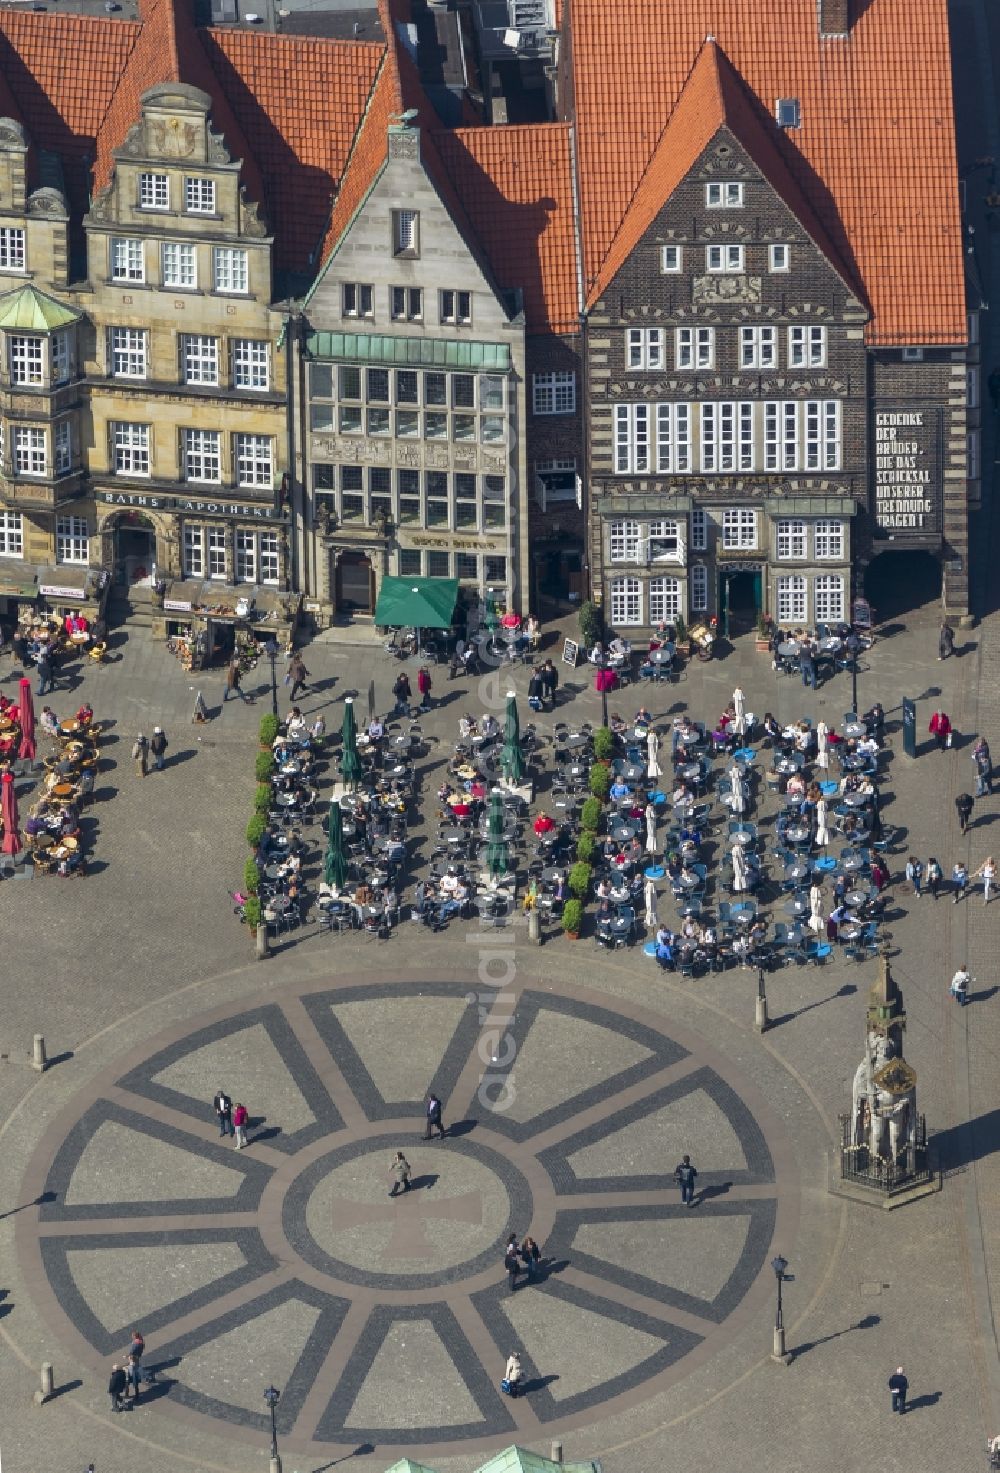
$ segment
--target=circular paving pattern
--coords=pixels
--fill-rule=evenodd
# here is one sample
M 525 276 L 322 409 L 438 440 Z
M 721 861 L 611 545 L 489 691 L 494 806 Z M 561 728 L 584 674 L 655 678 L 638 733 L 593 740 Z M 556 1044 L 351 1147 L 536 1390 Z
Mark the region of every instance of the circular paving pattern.
M 18 1222 L 18 1249 L 33 1266 L 40 1307 L 97 1373 L 141 1325 L 158 1382 L 146 1398 L 168 1415 L 221 1420 L 239 1437 L 256 1438 L 267 1430 L 260 1392 L 271 1381 L 283 1390 L 277 1420 L 289 1451 L 399 1444 L 425 1458 L 449 1449 L 551 1433 L 626 1409 L 662 1390 L 731 1333 L 735 1313 L 757 1284 L 778 1231 L 787 1250 L 795 1195 L 776 1125 L 727 1066 L 654 1014 L 556 987 L 476 994 L 447 982 L 345 984 L 318 990 L 284 991 L 242 1011 L 211 1015 L 161 1038 L 98 1078 L 66 1119 L 75 1122 L 37 1153 L 24 1188 L 43 1204 Z M 510 1293 L 501 1261 L 510 1231 L 535 1236 L 545 1255 L 540 1280 Z M 247 1105 L 252 1122 L 246 1151 L 219 1137 L 210 1101 L 220 1086 Z M 520 1349 L 529 1395 L 512 1403 L 498 1392 L 506 1354 Z M 422 1102 L 431 1087 L 444 1099 L 447 1140 L 423 1140 Z M 685 1150 L 699 1169 L 696 1208 L 681 1205 L 671 1172 Z M 412 1167 L 411 1191 L 391 1199 L 390 1160 L 402 1148 Z

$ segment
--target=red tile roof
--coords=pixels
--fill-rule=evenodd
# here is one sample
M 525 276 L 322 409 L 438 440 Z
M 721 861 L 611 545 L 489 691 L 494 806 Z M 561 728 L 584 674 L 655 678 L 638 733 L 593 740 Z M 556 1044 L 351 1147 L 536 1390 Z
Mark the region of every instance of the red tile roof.
M 377 77 L 351 148 L 344 173 L 328 223 L 320 254 L 321 265 L 334 249 L 386 163 L 390 120 L 402 111 L 398 77 L 390 52 L 385 50 Z
M 573 223 L 570 126 L 563 124 L 463 129 L 435 134 L 440 155 L 491 266 L 493 277 L 502 288 L 522 288 L 528 332 L 574 332 L 579 326 L 576 253 Z
M 786 134 L 783 150 L 788 170 L 844 262 L 855 262 L 874 315 L 866 333 L 871 344 L 960 343 L 966 336 L 963 259 L 946 0 L 872 0 L 857 6 L 849 38 L 819 38 L 816 0 L 574 0 L 569 10 L 586 284 L 589 297 L 707 36 L 714 36 L 764 112 L 772 117 L 777 98 L 798 98 L 802 125 Z

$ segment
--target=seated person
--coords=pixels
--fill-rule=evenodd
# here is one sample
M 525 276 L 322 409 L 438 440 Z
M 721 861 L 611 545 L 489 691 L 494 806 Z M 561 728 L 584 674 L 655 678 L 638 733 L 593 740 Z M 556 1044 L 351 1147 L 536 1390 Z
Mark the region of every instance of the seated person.
M 609 928 L 614 918 L 615 913 L 610 900 L 606 896 L 600 900 L 595 914 L 598 928 Z
M 546 812 L 540 812 L 537 817 L 534 823 L 533 828 L 536 835 L 541 836 L 552 832 L 555 828 L 554 820 Z
M 673 790 L 671 797 L 672 802 L 675 807 L 682 806 L 689 806 L 693 800 L 693 796 L 690 789 L 686 783 L 679 781 Z
M 805 780 L 801 772 L 796 771 L 790 775 L 786 787 L 786 794 L 800 799 L 805 797 L 806 790 L 806 785 Z
M 83 726 L 89 726 L 93 719 L 93 710 L 88 702 L 84 702 L 78 710 L 76 714 L 76 720 Z
M 326 724 L 325 719 L 322 714 L 318 714 L 308 731 L 311 739 L 317 741 L 321 741 L 325 738 L 326 730 Z
M 628 658 L 631 653 L 631 644 L 620 636 L 616 635 L 610 642 L 608 648 L 610 656 L 616 661 L 622 661 Z
M 59 727 L 58 720 L 50 706 L 43 706 L 39 719 L 39 723 L 43 730 L 47 735 L 54 736 L 58 733 Z
M 481 726 L 481 733 L 484 738 L 489 740 L 499 735 L 500 729 L 499 724 L 494 716 L 487 714 L 483 719 Z
M 610 798 L 616 802 L 631 795 L 632 788 L 620 777 L 616 777 L 610 788 L 609 793 Z
M 698 926 L 693 917 L 688 916 L 684 921 L 681 928 L 681 936 L 686 940 L 700 940 L 702 935 Z
M 307 726 L 299 708 L 294 706 L 286 722 L 286 737 L 294 742 L 298 742 L 307 735 Z
M 862 719 L 865 725 L 867 734 L 880 744 L 884 736 L 885 713 L 881 703 L 877 701 L 868 711 L 863 714 Z
M 477 733 L 477 725 L 473 717 L 465 714 L 459 721 L 460 739 L 469 739 Z
M 610 718 L 610 729 L 615 736 L 621 736 L 626 730 L 625 722 L 619 713 L 613 712 Z
M 652 713 L 642 705 L 637 712 L 634 719 L 634 726 L 638 727 L 647 728 L 652 724 L 653 718 Z
M 783 740 L 783 729 L 770 712 L 766 712 L 763 721 L 763 732 L 764 744 L 778 746 Z
M 600 641 L 596 641 L 592 648 L 588 652 L 588 658 L 590 662 L 595 665 L 600 665 L 603 661 L 603 647 Z

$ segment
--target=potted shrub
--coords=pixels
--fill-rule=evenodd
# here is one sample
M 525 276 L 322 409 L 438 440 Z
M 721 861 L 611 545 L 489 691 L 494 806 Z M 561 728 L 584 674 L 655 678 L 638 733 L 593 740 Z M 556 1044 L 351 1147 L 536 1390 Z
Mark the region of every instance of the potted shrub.
M 276 763 L 270 751 L 261 751 L 257 756 L 255 764 L 255 776 L 258 783 L 263 784 L 268 783 L 276 768 Z
M 251 857 L 246 860 L 244 871 L 244 889 L 252 896 L 256 896 L 259 889 L 260 872 L 256 861 Z
M 568 888 L 572 896 L 582 901 L 587 898 L 591 884 L 592 874 L 591 866 L 587 863 L 578 861 L 570 869 L 567 882 Z
M 250 895 L 244 905 L 244 917 L 249 927 L 252 936 L 256 936 L 257 930 L 261 923 L 261 903 L 257 895 Z
M 272 790 L 269 783 L 259 783 L 256 788 L 255 801 L 255 811 L 259 813 L 266 813 L 271 806 L 272 796 Z
M 279 731 L 280 726 L 279 717 L 269 713 L 261 717 L 259 728 L 259 740 L 261 747 L 270 751 Z
M 583 905 L 581 901 L 576 899 L 571 899 L 565 903 L 562 914 L 562 923 L 564 932 L 569 939 L 573 940 L 578 939 L 582 927 L 583 913 Z
M 602 805 L 599 798 L 593 796 L 584 801 L 581 811 L 581 824 L 583 829 L 595 834 L 600 824 L 602 809 Z
M 676 652 L 686 658 L 690 657 L 691 645 L 685 620 L 679 614 L 674 620 Z
M 266 827 L 266 819 L 263 813 L 257 812 L 249 820 L 246 830 L 246 839 L 251 848 L 255 850 L 259 847 Z
M 607 798 L 611 784 L 611 776 L 609 767 L 596 762 L 590 770 L 588 782 L 590 793 L 595 797 L 602 800 Z
M 609 727 L 599 727 L 593 733 L 593 746 L 595 759 L 599 762 L 605 762 L 611 759 L 614 748 L 614 736 Z
M 587 649 L 591 648 L 594 644 L 602 638 L 604 625 L 601 609 L 591 599 L 582 603 L 579 610 L 578 618 L 582 639 Z
M 597 847 L 595 836 L 591 833 L 586 831 L 579 836 L 576 854 L 577 860 L 587 864 L 591 864 Z

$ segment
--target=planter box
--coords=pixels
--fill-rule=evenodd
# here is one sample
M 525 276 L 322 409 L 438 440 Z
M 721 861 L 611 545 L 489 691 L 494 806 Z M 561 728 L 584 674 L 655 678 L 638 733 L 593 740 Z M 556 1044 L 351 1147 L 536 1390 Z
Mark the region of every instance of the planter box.
M 755 648 L 756 652 L 766 654 L 770 652 L 770 640 L 765 638 L 757 638 L 755 642 Z

